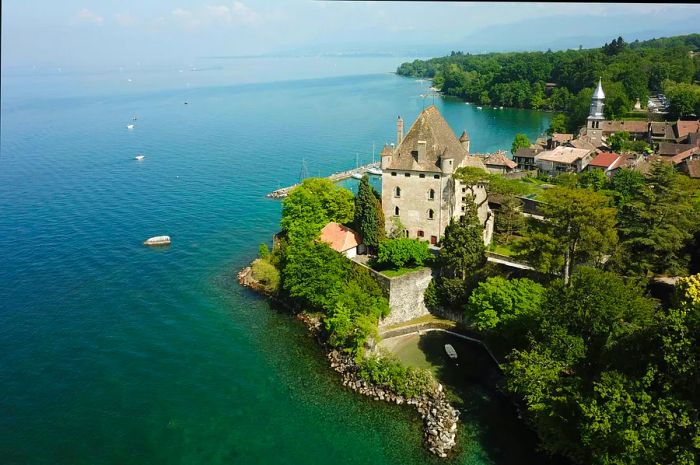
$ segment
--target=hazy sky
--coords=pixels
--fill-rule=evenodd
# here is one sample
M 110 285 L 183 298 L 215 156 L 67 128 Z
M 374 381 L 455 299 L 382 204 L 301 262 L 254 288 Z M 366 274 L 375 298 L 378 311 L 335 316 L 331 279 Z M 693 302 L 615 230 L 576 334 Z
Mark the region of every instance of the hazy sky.
M 629 4 L 467 3 L 442 3 L 277 1 L 107 0 L 103 1 L 75 0 L 2 0 L 2 68 L 20 66 L 101 66 L 127 65 L 137 62 L 188 62 L 199 57 L 283 53 L 384 52 L 416 56 L 448 53 L 453 49 L 472 51 L 537 49 L 597 46 L 619 34 L 629 39 L 700 32 L 700 5 Z

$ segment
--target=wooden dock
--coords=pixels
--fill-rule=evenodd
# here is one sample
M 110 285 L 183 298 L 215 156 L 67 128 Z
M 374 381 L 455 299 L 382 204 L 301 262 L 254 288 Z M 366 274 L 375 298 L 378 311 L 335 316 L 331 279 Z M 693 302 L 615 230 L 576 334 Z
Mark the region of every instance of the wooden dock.
M 354 173 L 364 174 L 371 168 L 380 168 L 380 162 L 375 162 L 350 170 L 334 173 L 325 178 L 333 182 L 337 182 L 352 177 Z M 291 186 L 278 189 L 267 194 L 266 197 L 276 199 L 285 198 L 291 190 L 300 185 L 300 182 Z

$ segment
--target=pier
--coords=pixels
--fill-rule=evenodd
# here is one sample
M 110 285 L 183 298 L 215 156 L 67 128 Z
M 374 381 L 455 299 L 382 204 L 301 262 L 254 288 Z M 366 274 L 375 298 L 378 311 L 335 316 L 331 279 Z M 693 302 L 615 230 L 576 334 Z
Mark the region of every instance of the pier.
M 380 168 L 380 162 L 375 162 L 345 171 L 333 173 L 325 178 L 333 182 L 337 182 L 351 177 L 356 173 L 364 175 L 370 168 Z M 266 197 L 276 199 L 283 198 L 287 196 L 291 190 L 300 185 L 300 182 L 291 186 L 278 189 L 267 194 Z

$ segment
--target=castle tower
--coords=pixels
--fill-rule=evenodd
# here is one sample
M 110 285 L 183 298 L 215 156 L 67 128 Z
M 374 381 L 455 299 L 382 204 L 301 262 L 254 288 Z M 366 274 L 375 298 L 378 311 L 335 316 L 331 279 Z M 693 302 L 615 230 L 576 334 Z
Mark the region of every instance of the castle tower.
M 593 144 L 597 145 L 602 143 L 602 131 L 601 124 L 605 119 L 603 111 L 605 95 L 602 88 L 602 80 L 599 79 L 599 82 L 597 87 L 593 94 L 588 118 L 587 119 L 587 135 Z
M 398 147 L 401 143 L 403 139 L 404 133 L 404 124 L 403 120 L 401 116 L 399 116 L 397 122 L 397 141 L 396 146 Z
M 470 145 L 470 140 L 466 130 L 464 130 L 459 140 L 460 143 L 467 153 L 469 153 Z

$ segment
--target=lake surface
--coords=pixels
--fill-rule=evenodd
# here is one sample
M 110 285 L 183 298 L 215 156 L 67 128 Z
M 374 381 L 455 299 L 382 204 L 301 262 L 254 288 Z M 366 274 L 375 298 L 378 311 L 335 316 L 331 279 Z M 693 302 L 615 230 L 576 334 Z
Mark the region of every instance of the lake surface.
M 421 424 L 414 410 L 374 403 L 343 388 L 302 325 L 236 284 L 234 274 L 254 257 L 258 246 L 276 231 L 281 204 L 263 197 L 267 191 L 298 181 L 303 159 L 310 175 L 326 174 L 372 160 L 372 148 L 394 140 L 397 114 L 409 125 L 427 102 L 420 97 L 428 83 L 377 72 L 394 70 L 399 61 L 353 60 L 328 70 L 329 61 L 296 62 L 260 77 L 261 83 L 246 83 L 266 65 L 251 62 L 246 73 L 225 61 L 200 74 L 179 68 L 144 71 L 115 72 L 8 73 L 3 75 L 0 152 L 0 455 L 4 464 L 289 464 L 409 464 L 440 463 L 421 448 Z M 466 128 L 472 138 L 472 152 L 508 148 L 517 131 L 534 137 L 549 125 L 547 114 L 513 110 L 478 110 L 462 102 L 434 100 L 456 132 Z M 462 444 L 454 464 L 503 464 L 492 443 L 480 442 L 478 434 Z M 148 237 L 168 233 L 174 242 L 168 249 L 149 249 L 140 244 Z M 479 431 L 494 427 L 481 417 L 468 419 L 466 431 Z M 504 436 L 500 449 L 524 439 Z M 140 163 L 132 158 L 139 152 L 146 156 Z

